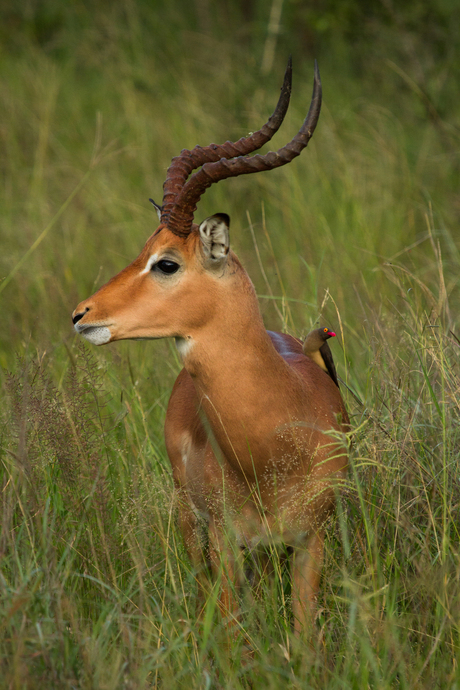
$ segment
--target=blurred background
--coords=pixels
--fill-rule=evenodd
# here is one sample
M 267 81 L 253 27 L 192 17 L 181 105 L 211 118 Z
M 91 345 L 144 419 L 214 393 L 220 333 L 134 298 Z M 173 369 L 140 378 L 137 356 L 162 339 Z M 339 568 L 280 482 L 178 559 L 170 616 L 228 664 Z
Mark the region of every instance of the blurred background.
M 191 687 L 202 687 L 220 671 L 233 687 L 247 686 L 215 658 L 212 669 L 203 660 L 213 635 L 202 645 L 186 603 L 194 578 L 171 524 L 172 484 L 163 442 L 164 409 L 180 364 L 172 342 L 123 342 L 96 349 L 75 337 L 70 316 L 76 305 L 136 257 L 158 222 L 148 197 L 160 203 L 167 166 L 180 149 L 237 139 L 261 127 L 275 108 L 288 56 L 293 58 L 293 91 L 287 119 L 267 149 L 282 146 L 297 132 L 309 106 L 316 58 L 323 82 L 323 109 L 314 137 L 299 159 L 278 170 L 221 182 L 208 190 L 198 206 L 197 222 L 218 211 L 231 215 L 231 242 L 255 284 L 267 327 L 302 337 L 314 326 L 327 325 L 339 334 L 331 344 L 337 366 L 355 432 L 352 480 L 342 518 L 331 530 L 325 565 L 321 643 L 329 656 L 325 667 L 316 665 L 317 687 L 353 685 L 364 669 L 374 687 L 432 687 L 457 678 L 460 495 L 458 477 L 459 324 L 460 4 L 454 0 L 218 0 L 121 0 L 117 1 L 3 0 L 0 4 L 0 374 L 3 393 L 1 439 L 3 522 L 0 548 L 6 636 L 0 659 L 11 687 L 33 687 L 34 672 L 49 687 L 142 687 L 159 683 L 158 667 L 166 687 L 172 687 L 179 669 L 189 669 Z M 287 647 L 276 647 L 269 662 L 306 682 Z M 278 675 L 258 668 L 264 687 L 276 687 Z
M 161 204 L 163 179 L 171 158 L 184 148 L 238 138 L 260 127 L 274 109 L 288 56 L 292 53 L 294 68 L 292 103 L 285 124 L 272 143 L 281 147 L 299 128 L 310 102 L 314 58 L 319 62 L 325 99 L 320 123 L 308 150 L 290 166 L 276 171 L 224 182 L 208 190 L 196 214 L 198 221 L 219 210 L 231 214 L 233 243 L 262 296 L 268 289 L 258 266 L 249 217 L 273 295 L 287 298 L 284 304 L 261 299 L 268 327 L 280 328 L 278 309 L 284 308 L 286 328 L 300 336 L 323 314 L 328 324 L 338 327 L 334 306 L 323 298 L 328 288 L 347 325 L 351 356 L 367 357 L 360 345 L 364 312 L 356 308 L 360 301 L 380 304 L 383 291 L 396 300 L 389 263 L 396 262 L 425 281 L 437 280 L 437 264 L 428 235 L 440 240 L 449 293 L 455 288 L 458 242 L 459 36 L 459 5 L 454 2 L 390 2 L 276 0 L 265 2 L 229 0 L 95 2 L 28 1 L 19 5 L 3 0 L 0 11 L 2 190 L 0 276 L 3 280 L 0 338 L 2 366 L 10 366 L 12 353 L 30 339 L 46 348 L 74 339 L 68 316 L 77 302 L 135 257 L 156 224 L 156 215 L 147 201 L 150 195 Z

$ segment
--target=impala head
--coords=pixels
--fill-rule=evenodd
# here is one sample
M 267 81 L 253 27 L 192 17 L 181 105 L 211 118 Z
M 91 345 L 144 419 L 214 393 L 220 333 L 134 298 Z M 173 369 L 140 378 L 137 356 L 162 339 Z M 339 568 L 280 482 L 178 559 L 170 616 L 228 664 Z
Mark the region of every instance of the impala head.
M 218 278 L 222 279 L 229 273 L 228 266 L 239 265 L 235 255 L 229 256 L 229 218 L 224 214 L 218 214 L 206 220 L 199 226 L 193 225 L 189 234 L 183 238 L 175 234 L 163 223 L 147 241 L 139 256 L 90 298 L 80 303 L 73 314 L 74 329 L 92 343 L 99 345 L 116 340 L 173 337 L 186 338 L 192 330 L 210 316 L 210 296 L 219 286 Z
M 163 203 L 161 207 L 153 202 L 161 223 L 155 232 L 147 241 L 139 256 L 91 297 L 78 305 L 72 316 L 75 330 L 92 343 L 99 345 L 122 339 L 155 338 L 169 337 L 188 338 L 191 332 L 205 322 L 219 305 L 219 295 L 244 272 L 236 257 L 229 249 L 229 217 L 222 213 L 211 216 L 198 225 L 193 223 L 197 203 L 204 192 L 212 183 L 229 177 L 272 169 L 288 163 L 305 148 L 316 127 L 321 105 L 321 85 L 316 62 L 313 94 L 309 112 L 300 130 L 293 140 L 276 152 L 252 156 L 248 155 L 268 142 L 279 128 L 287 111 L 290 99 L 292 67 L 289 59 L 278 104 L 273 114 L 260 130 L 236 142 L 227 142 L 222 145 L 211 144 L 204 148 L 197 146 L 192 151 L 184 150 L 171 162 L 164 185 Z

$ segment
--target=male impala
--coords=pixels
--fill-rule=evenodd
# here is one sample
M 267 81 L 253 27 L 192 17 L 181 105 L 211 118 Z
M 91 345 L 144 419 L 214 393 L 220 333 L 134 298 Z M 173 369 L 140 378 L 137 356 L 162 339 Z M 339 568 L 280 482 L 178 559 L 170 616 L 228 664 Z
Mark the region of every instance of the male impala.
M 261 130 L 236 142 L 184 150 L 171 163 L 164 186 L 163 206 L 157 208 L 161 223 L 136 259 L 88 299 L 80 303 L 72 315 L 76 331 L 98 346 L 115 340 L 174 337 L 184 366 L 174 385 L 165 420 L 166 445 L 179 497 L 180 524 L 188 553 L 198 568 L 207 557 L 216 573 L 222 553 L 226 554 L 219 602 L 224 615 L 237 616 L 238 602 L 234 585 L 238 582 L 237 561 L 232 550 L 225 547 L 230 533 L 238 552 L 265 544 L 284 543 L 292 554 L 292 593 L 295 630 L 299 633 L 314 616 L 321 569 L 325 521 L 333 509 L 336 485 L 346 472 L 347 458 L 342 440 L 349 421 L 337 386 L 318 365 L 302 353 L 302 343 L 289 335 L 265 331 L 253 285 L 237 257 L 229 248 L 229 217 L 221 212 L 196 225 L 193 220 L 197 202 L 208 186 L 228 177 L 271 169 L 288 163 L 305 148 L 315 129 L 321 106 L 321 84 L 316 64 L 312 102 L 303 126 L 292 141 L 276 152 L 247 156 L 270 140 L 284 119 L 290 99 L 292 68 L 289 61 L 276 110 Z M 208 526 L 209 545 L 204 549 L 200 533 L 204 518 Z

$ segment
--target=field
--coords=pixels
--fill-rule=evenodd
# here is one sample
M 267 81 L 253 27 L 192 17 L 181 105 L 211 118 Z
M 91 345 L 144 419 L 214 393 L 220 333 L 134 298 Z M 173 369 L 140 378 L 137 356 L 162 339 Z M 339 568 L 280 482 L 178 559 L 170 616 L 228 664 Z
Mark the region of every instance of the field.
M 425 12 L 414 1 L 398 12 L 388 3 L 328 0 L 322 9 L 305 2 L 223 2 L 139 0 L 89 4 L 30 1 L 20 9 L 6 1 L 0 9 L 0 238 L 0 377 L 2 400 L 0 415 L 0 689 L 266 688 L 460 688 L 460 482 L 459 161 L 460 126 L 458 6 L 438 0 Z M 202 617 L 195 612 L 196 581 L 178 530 L 171 473 L 163 441 L 163 422 L 169 394 L 181 366 L 174 344 L 168 341 L 122 342 L 95 349 L 74 335 L 70 315 L 76 305 L 136 257 L 158 220 L 148 197 L 161 204 L 163 179 L 171 158 L 183 148 L 236 139 L 260 127 L 274 108 L 289 52 L 293 55 L 294 75 L 290 111 L 272 146 L 278 148 L 297 132 L 309 106 L 315 56 L 321 69 L 324 99 L 318 129 L 303 156 L 277 171 L 220 182 L 205 193 L 195 217 L 199 221 L 218 211 L 231 215 L 231 244 L 254 281 L 267 327 L 300 337 L 321 323 L 339 333 L 331 344 L 353 428 L 349 481 L 329 526 L 314 647 L 307 647 L 292 636 L 287 575 L 282 570 L 259 602 L 242 600 L 241 638 L 230 651 L 222 644 L 226 628 L 216 609 L 216 588 L 211 589 Z M 241 663 L 244 639 L 253 647 L 253 656 Z

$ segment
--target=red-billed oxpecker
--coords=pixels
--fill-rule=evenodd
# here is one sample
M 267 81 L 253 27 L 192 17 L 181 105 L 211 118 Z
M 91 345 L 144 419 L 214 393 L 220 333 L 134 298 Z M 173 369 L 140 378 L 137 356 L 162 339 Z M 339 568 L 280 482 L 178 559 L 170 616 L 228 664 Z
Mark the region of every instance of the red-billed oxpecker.
M 313 330 L 307 335 L 303 345 L 303 352 L 327 373 L 338 387 L 339 385 L 336 370 L 331 351 L 327 341 L 330 337 L 336 337 L 336 334 L 326 327 Z

